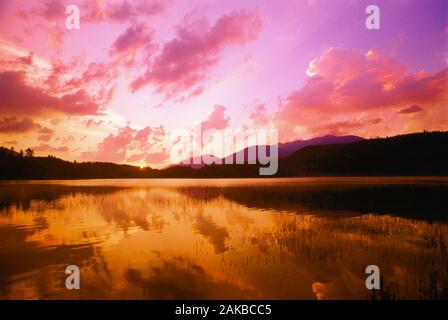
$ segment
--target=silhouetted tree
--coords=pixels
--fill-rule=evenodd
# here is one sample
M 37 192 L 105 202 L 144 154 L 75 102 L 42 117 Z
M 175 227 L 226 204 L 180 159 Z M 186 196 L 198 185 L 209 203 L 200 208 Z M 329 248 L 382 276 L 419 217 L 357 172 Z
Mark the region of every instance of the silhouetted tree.
M 24 151 L 26 152 L 26 157 L 33 157 L 34 155 L 34 150 L 30 149 L 32 148 L 28 148 Z
M 278 173 L 272 177 L 319 176 L 347 176 L 418 175 L 441 175 L 448 176 L 448 148 L 448 132 L 429 132 L 403 135 L 390 138 L 372 139 L 346 144 L 309 146 L 296 152 L 289 157 L 279 160 Z M 259 177 L 259 165 L 213 165 L 198 169 L 181 166 L 173 166 L 161 170 L 109 163 L 91 162 L 78 163 L 65 161 L 54 157 L 35 157 L 32 149 L 28 148 L 25 152 L 26 158 L 22 158 L 19 153 L 12 151 L 8 148 L 0 147 L 0 179 L 71 179 L 104 178 L 238 178 Z

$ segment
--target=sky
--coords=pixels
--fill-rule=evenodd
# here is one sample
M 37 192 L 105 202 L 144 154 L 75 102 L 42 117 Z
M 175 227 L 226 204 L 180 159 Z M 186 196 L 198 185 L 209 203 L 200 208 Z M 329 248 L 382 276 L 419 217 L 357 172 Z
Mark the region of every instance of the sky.
M 366 138 L 390 136 L 425 130 L 448 130 L 448 2 L 444 0 L 338 0 L 238 0 L 88 0 L 0 0 L 0 145 L 17 150 L 31 147 L 38 156 L 52 155 L 72 161 L 107 161 L 160 168 L 169 164 L 169 154 L 174 142 L 169 136 L 174 129 L 193 130 L 198 128 L 250 130 L 256 128 L 277 128 L 280 143 L 326 135 L 358 135 Z M 366 6 L 372 4 L 380 8 L 380 29 L 366 29 Z M 80 29 L 66 29 L 67 5 L 77 5 L 80 10 Z

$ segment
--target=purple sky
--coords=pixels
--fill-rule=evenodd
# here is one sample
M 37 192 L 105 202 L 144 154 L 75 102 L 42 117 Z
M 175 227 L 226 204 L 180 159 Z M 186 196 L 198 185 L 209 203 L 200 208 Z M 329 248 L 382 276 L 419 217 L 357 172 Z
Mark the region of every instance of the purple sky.
M 212 1 L 136 0 L 97 1 L 63 0 L 37 1 L 0 1 L 0 144 L 20 148 L 33 147 L 39 155 L 53 154 L 72 160 L 104 160 L 143 165 L 164 166 L 168 158 L 170 130 L 189 129 L 202 125 L 212 128 L 248 128 L 271 127 L 279 129 L 281 142 L 327 134 L 358 134 L 366 137 L 391 135 L 422 130 L 447 130 L 448 1 L 422 0 L 367 1 L 359 0 Z M 77 4 L 81 11 L 81 30 L 65 29 L 65 7 L 69 4 Z M 372 3 L 381 9 L 381 30 L 368 30 L 365 26 L 365 7 Z

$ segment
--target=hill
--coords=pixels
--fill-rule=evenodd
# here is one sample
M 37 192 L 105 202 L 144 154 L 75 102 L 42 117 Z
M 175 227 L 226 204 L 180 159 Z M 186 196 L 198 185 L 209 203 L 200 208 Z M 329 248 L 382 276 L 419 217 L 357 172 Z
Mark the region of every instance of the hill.
M 309 146 L 316 145 L 339 144 L 345 144 L 364 140 L 364 138 L 353 135 L 342 136 L 326 135 L 327 136 L 318 137 L 306 140 L 297 140 L 285 143 L 280 143 L 277 145 L 278 149 L 278 157 L 279 159 L 287 157 L 297 151 Z M 231 162 L 236 163 L 237 153 L 243 153 L 244 155 L 245 162 L 252 161 L 258 161 L 258 150 L 259 146 L 255 145 L 243 149 L 236 153 L 228 155 L 221 159 L 211 155 L 208 157 L 216 159 L 216 163 L 222 162 L 222 164 Z M 187 159 L 186 164 L 179 163 L 180 166 L 188 166 L 197 169 L 205 167 L 206 165 L 200 156 L 199 157 Z M 268 155 L 271 147 L 265 145 Z
M 372 176 L 395 175 L 399 176 L 410 175 L 437 175 L 444 176 L 448 175 L 448 132 L 424 132 L 384 138 L 372 139 L 343 144 L 309 145 L 295 152 L 288 157 L 279 160 L 279 171 L 273 177 L 328 176 Z M 259 177 L 259 165 L 214 165 L 196 169 L 186 166 L 172 166 L 161 170 L 109 163 L 99 162 L 86 162 L 80 163 L 65 161 L 51 156 L 45 157 L 24 156 L 14 151 L 0 147 L 0 179 L 84 179 L 129 178 L 242 178 Z
M 296 152 L 279 164 L 279 175 L 284 176 L 349 175 L 426 175 L 448 175 L 448 132 L 425 132 L 384 138 L 371 139 L 348 144 L 310 146 Z
M 96 162 L 86 162 L 80 163 L 65 161 L 52 156 L 42 157 L 24 156 L 12 150 L 0 147 L 0 179 L 90 179 L 113 178 L 135 178 L 150 177 L 153 172 L 152 168 L 141 168 L 129 165 L 121 165 L 112 163 Z

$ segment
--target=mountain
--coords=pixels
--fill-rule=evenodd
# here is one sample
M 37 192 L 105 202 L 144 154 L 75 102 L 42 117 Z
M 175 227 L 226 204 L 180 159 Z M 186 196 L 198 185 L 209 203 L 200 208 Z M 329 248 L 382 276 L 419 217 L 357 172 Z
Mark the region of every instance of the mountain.
M 326 135 L 326 136 L 314 138 L 307 140 L 298 140 L 290 142 L 284 143 L 280 143 L 277 145 L 278 149 L 278 159 L 284 158 L 289 156 L 295 152 L 304 148 L 308 146 L 317 145 L 338 144 L 342 144 L 356 142 L 364 140 L 364 138 L 352 135 L 340 136 Z M 244 159 L 254 162 L 258 161 L 258 157 L 257 154 L 259 146 L 251 146 L 244 149 L 240 152 L 244 152 Z M 226 156 L 223 161 L 230 162 L 233 158 L 233 163 L 236 163 L 236 156 L 239 152 L 233 154 Z M 265 145 L 267 157 L 270 155 L 270 147 Z
M 371 176 L 394 175 L 400 176 L 413 175 L 421 175 L 448 176 L 448 132 L 424 132 L 384 138 L 370 139 L 345 144 L 309 145 L 302 148 L 289 156 L 279 160 L 279 169 L 276 175 L 263 177 L 337 176 Z M 0 147 L 0 179 L 66 179 L 111 178 L 252 178 L 259 177 L 259 165 L 242 164 L 238 165 L 212 165 L 197 169 L 186 166 L 174 166 L 161 170 L 109 163 L 93 162 L 86 162 L 80 163 L 65 161 L 51 156 L 47 157 L 24 156 L 14 151 Z
M 327 136 L 306 141 L 288 143 L 281 145 L 283 152 L 290 152 L 295 148 L 299 149 L 288 156 L 279 158 L 279 169 L 275 177 L 326 176 L 370 176 L 393 175 L 401 176 L 408 175 L 448 175 L 448 132 L 424 132 L 377 139 L 364 139 L 354 136 L 339 137 Z M 169 175 L 169 177 L 214 178 L 259 177 L 259 165 L 239 164 L 232 165 L 218 165 L 206 166 L 198 170 L 187 167 L 182 169 L 174 167 L 169 170 L 160 172 L 161 176 Z M 333 142 L 333 144 L 316 144 L 323 141 Z M 250 148 L 244 149 L 246 159 Z M 344 139 L 355 142 L 342 143 Z M 254 146 L 252 150 L 256 151 L 258 147 Z
M 339 136 L 330 135 L 326 135 L 326 136 L 314 138 L 307 140 L 298 140 L 286 143 L 280 143 L 278 147 L 279 153 L 279 158 L 283 158 L 287 157 L 291 155 L 295 152 L 304 148 L 308 146 L 317 145 L 342 144 L 357 142 L 364 140 L 364 138 L 357 136 L 353 135 Z
M 315 145 L 336 144 L 340 144 L 356 142 L 364 140 L 364 138 L 353 135 L 339 136 L 327 135 L 326 136 L 313 138 L 308 140 L 300 140 L 284 143 L 280 143 L 277 145 L 278 149 L 278 157 L 283 158 L 287 157 L 297 151 L 308 146 Z M 229 163 L 236 163 L 237 154 L 243 153 L 244 155 L 245 164 L 249 161 L 254 162 L 258 161 L 257 153 L 260 146 L 254 146 L 246 147 L 238 152 L 227 156 L 221 159 L 218 157 L 212 155 L 208 155 L 211 159 L 216 160 L 216 163 L 222 162 L 222 164 Z M 185 166 L 197 169 L 205 167 L 206 165 L 200 156 L 194 158 L 190 158 L 186 163 L 180 163 L 179 166 Z M 265 149 L 268 157 L 270 154 L 270 146 L 264 145 Z
M 372 176 L 379 175 L 448 175 L 448 132 L 424 132 L 384 138 L 370 139 L 353 143 L 309 146 L 298 151 L 280 162 L 278 175 L 283 176 L 296 176 L 343 175 L 367 175 Z

